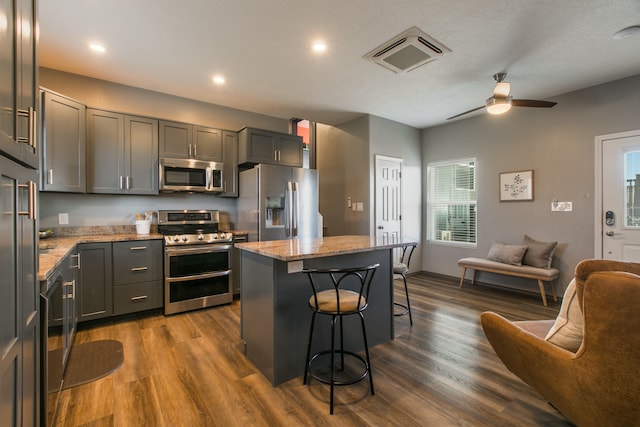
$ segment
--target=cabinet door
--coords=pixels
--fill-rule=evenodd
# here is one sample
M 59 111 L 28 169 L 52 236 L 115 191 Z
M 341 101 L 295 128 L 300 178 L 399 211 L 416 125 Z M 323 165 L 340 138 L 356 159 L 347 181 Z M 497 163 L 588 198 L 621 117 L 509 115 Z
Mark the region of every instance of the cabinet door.
M 198 126 L 194 126 L 193 130 L 194 134 L 194 142 L 193 149 L 191 154 L 193 158 L 209 161 L 222 162 L 223 160 L 223 151 L 222 132 L 221 130 L 202 127 Z
M 189 158 L 191 154 L 193 142 L 193 125 L 162 121 L 159 124 L 159 157 L 185 158 Z
M 41 171 L 43 180 L 42 190 L 49 191 L 84 193 L 86 188 L 85 171 L 85 106 L 77 102 L 50 92 L 44 91 L 43 95 L 44 99 L 42 109 L 42 122 L 43 166 Z
M 82 321 L 111 316 L 113 313 L 113 291 L 112 268 L 112 252 L 111 243 L 93 243 L 79 245 L 79 251 L 81 263 L 79 272 L 77 297 L 78 305 L 78 320 Z
M 119 194 L 123 192 L 126 174 L 125 165 L 124 115 L 95 109 L 87 109 L 86 113 L 87 121 L 87 192 L 92 193 Z
M 16 143 L 16 119 L 15 104 L 16 88 L 15 84 L 16 70 L 16 64 L 14 56 L 14 51 L 17 37 L 15 25 L 17 13 L 14 7 L 15 3 L 13 0 L 0 0 L 0 14 L 3 18 L 0 28 L 0 74 L 3 78 L 0 78 L 0 150 L 9 155 L 15 158 L 19 158 L 21 149 L 19 144 Z
M 3 249 L 0 261 L 0 331 L 0 405 L 8 411 L 4 412 L 2 422 L 8 425 L 22 425 L 23 410 L 28 421 L 37 416 L 37 367 L 39 363 L 38 351 L 38 288 L 35 279 L 36 252 L 35 247 L 35 227 L 36 171 L 24 168 L 0 155 L 0 233 L 3 237 Z
M 20 160 L 36 168 L 38 167 L 38 151 L 36 147 L 36 134 L 35 113 L 37 109 L 38 88 L 37 75 L 37 65 L 35 33 L 36 29 L 36 9 L 35 0 L 21 0 L 15 4 L 19 4 L 20 24 L 18 28 L 18 42 L 16 47 L 17 69 L 16 82 L 17 91 L 16 96 L 16 106 L 17 134 L 16 141 L 21 145 L 21 155 Z
M 266 131 L 252 130 L 246 132 L 246 149 L 247 157 L 246 161 L 254 163 L 267 163 L 272 164 L 277 160 L 276 155 L 276 134 Z
M 125 116 L 125 159 L 127 172 L 125 176 L 129 177 L 125 181 L 128 194 L 158 194 L 158 181 L 159 177 L 158 160 L 158 121 L 154 119 L 131 116 Z
M 220 194 L 220 196 L 227 197 L 238 197 L 238 135 L 236 132 L 224 131 L 222 133 L 223 145 L 223 170 L 224 192 Z
M 278 164 L 296 167 L 302 167 L 303 162 L 302 139 L 301 137 L 292 135 L 280 135 L 278 139 L 278 148 L 277 146 L 278 154 Z

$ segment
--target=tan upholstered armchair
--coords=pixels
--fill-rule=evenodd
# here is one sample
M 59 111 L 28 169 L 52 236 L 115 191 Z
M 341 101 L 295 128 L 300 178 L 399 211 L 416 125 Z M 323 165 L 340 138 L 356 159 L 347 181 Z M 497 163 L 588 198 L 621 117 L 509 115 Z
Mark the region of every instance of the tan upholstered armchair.
M 511 322 L 492 312 L 482 313 L 481 320 L 485 334 L 496 352 L 507 368 L 532 387 L 577 426 L 640 426 L 640 264 L 601 260 L 585 260 L 576 267 L 575 280 L 577 298 L 581 305 L 584 323 L 582 343 L 576 353 L 570 352 L 543 339 L 554 321 Z

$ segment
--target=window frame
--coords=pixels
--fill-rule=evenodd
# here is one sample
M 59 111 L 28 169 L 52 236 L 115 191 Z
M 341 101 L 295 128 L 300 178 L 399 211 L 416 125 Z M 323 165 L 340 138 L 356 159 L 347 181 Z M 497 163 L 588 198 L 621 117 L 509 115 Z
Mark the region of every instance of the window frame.
M 426 199 L 427 228 L 426 233 L 426 240 L 428 244 L 432 244 L 459 247 L 472 248 L 477 248 L 478 232 L 478 214 L 477 169 L 478 165 L 477 158 L 473 157 L 469 157 L 427 163 L 426 186 L 427 190 Z M 475 222 L 473 231 L 474 241 L 466 241 L 444 240 L 440 238 L 436 238 L 436 232 L 441 230 L 436 229 L 437 218 L 435 212 L 436 206 L 441 206 L 444 204 L 447 208 L 447 210 L 462 206 L 473 206 L 473 210 L 475 218 Z M 453 172 L 451 184 L 451 191 L 449 195 L 448 200 L 435 202 L 433 200 L 435 168 L 441 168 L 444 167 L 452 167 Z M 467 188 L 460 188 L 456 171 L 456 167 L 462 164 L 473 164 L 473 173 L 471 185 Z M 475 193 L 475 197 L 468 200 L 456 200 L 452 197 L 455 191 L 467 191 Z

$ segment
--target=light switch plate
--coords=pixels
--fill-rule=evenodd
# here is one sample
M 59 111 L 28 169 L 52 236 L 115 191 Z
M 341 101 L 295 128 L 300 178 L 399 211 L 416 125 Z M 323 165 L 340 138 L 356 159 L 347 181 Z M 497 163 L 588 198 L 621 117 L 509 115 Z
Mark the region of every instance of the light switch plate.
M 360 212 L 363 211 L 363 202 L 357 202 L 356 205 L 356 210 Z
M 69 214 L 67 213 L 59 213 L 58 216 L 58 221 L 59 225 L 65 225 L 69 224 Z
M 571 201 L 563 202 L 556 201 L 551 203 L 551 210 L 555 212 L 567 212 L 572 211 L 572 203 Z

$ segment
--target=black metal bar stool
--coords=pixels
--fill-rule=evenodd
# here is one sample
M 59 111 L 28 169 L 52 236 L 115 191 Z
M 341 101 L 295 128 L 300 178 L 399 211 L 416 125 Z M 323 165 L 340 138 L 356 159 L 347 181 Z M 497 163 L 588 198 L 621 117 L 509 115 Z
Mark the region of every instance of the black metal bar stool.
M 353 384 L 369 376 L 371 394 L 375 395 L 363 312 L 367 308 L 370 288 L 373 277 L 379 264 L 365 267 L 332 269 L 306 269 L 302 271 L 308 275 L 314 293 L 309 299 L 309 304 L 313 312 L 311 322 L 303 383 L 308 384 L 308 374 L 319 381 L 330 385 L 330 414 L 333 414 L 334 404 L 334 387 Z M 361 322 L 365 353 L 365 358 L 344 348 L 343 316 L 358 315 Z M 330 350 L 326 350 L 310 355 L 311 351 L 315 320 L 317 314 L 331 316 L 331 338 Z M 336 373 L 345 373 L 345 356 L 355 358 L 362 366 L 362 371 L 354 375 L 336 378 Z M 322 355 L 330 355 L 330 362 L 329 375 L 321 375 L 319 369 L 314 371 L 313 364 Z M 340 349 L 335 349 L 335 327 L 338 318 L 340 322 Z M 336 361 L 336 354 L 340 355 L 338 363 Z
M 417 245 L 418 244 L 411 244 L 406 246 L 402 247 L 402 254 L 398 263 L 394 263 L 393 269 L 394 279 L 396 275 L 402 276 L 404 282 L 404 286 L 406 298 L 406 304 L 394 302 L 394 305 L 398 306 L 404 309 L 404 311 L 399 313 L 394 313 L 394 316 L 400 316 L 409 315 L 410 322 L 411 326 L 413 324 L 407 282 L 406 275 L 409 271 L 409 266 L 412 254 Z

